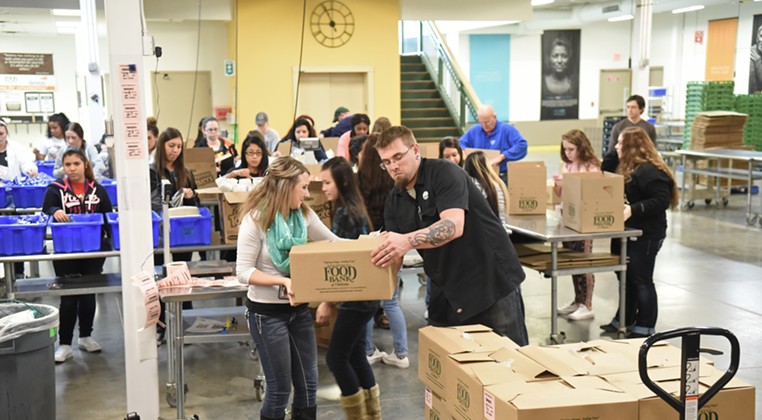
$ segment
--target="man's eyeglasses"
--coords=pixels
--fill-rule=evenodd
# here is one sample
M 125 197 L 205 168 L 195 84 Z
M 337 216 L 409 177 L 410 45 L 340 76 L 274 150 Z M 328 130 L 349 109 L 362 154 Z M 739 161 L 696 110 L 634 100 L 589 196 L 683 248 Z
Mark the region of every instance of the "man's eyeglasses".
M 404 153 L 399 153 L 391 157 L 392 158 L 387 160 L 383 160 L 380 164 L 381 169 L 386 171 L 388 166 L 389 166 L 394 163 L 398 163 L 400 161 L 407 155 L 414 145 L 415 144 L 411 144 Z
M 245 156 L 250 157 L 259 157 L 263 156 L 263 153 L 260 151 L 250 152 L 246 151 Z

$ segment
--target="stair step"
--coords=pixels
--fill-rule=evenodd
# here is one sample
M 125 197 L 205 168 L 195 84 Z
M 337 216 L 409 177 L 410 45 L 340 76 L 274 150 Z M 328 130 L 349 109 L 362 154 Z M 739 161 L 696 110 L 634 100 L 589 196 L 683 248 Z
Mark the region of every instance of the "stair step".
M 411 129 L 416 137 L 426 138 L 441 137 L 451 136 L 458 137 L 461 135 L 458 129 L 454 127 L 450 128 L 446 127 L 431 127 L 429 128 L 411 128 Z
M 419 62 L 420 63 L 401 63 L 401 70 L 403 73 L 408 72 L 413 72 L 426 71 L 426 69 L 425 65 Z
M 431 80 L 431 77 L 427 71 L 420 72 L 401 72 L 401 80 L 403 81 L 424 80 L 422 81 Z
M 440 98 L 438 99 L 402 99 L 401 101 L 402 109 L 415 108 L 437 108 L 445 106 L 444 100 Z
M 448 109 L 444 107 L 432 107 L 428 108 L 414 108 L 402 109 L 402 119 L 411 118 L 438 117 L 450 117 Z
M 450 128 L 457 129 L 457 127 L 454 123 L 451 117 L 433 117 L 411 118 L 402 118 L 401 123 L 405 126 L 410 128 L 417 127 L 426 128 L 433 127 L 446 128 Z
M 441 97 L 439 91 L 436 89 L 419 89 L 415 90 L 401 90 L 401 99 L 435 99 Z
M 432 89 L 436 89 L 436 83 L 432 80 L 413 80 L 411 81 L 401 81 L 401 87 L 402 91 L 407 90 Z
M 421 57 L 418 55 L 402 55 L 401 58 L 401 63 L 421 63 Z

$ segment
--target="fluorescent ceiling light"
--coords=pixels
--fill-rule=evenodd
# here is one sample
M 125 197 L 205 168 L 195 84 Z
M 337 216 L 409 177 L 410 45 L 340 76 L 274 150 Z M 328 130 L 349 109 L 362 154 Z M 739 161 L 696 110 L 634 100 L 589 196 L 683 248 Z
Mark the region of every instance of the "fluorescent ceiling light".
M 629 14 L 624 14 L 626 15 L 615 16 L 617 17 L 612 17 L 607 20 L 610 22 L 615 22 L 626 21 L 634 19 L 634 16 Z
M 79 9 L 51 9 L 51 14 L 54 16 L 80 16 L 81 14 Z
M 534 6 L 540 6 L 554 3 L 556 1 L 554 0 L 531 0 L 531 5 Z
M 676 9 L 672 11 L 673 14 L 677 14 L 684 13 L 701 10 L 705 8 L 705 6 L 703 5 L 694 5 L 696 6 L 691 6 L 683 8 Z

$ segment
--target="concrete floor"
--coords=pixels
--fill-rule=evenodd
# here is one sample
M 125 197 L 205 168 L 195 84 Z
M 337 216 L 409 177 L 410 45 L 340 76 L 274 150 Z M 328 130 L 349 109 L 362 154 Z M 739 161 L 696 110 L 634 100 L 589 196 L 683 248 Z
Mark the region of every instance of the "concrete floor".
M 692 211 L 675 211 L 670 214 L 668 237 L 657 260 L 655 279 L 658 291 L 660 310 L 657 331 L 686 326 L 715 326 L 728 328 L 738 336 L 742 347 L 740 378 L 757 386 L 757 401 L 759 405 L 762 382 L 762 354 L 756 350 L 762 336 L 762 239 L 762 227 L 745 225 L 745 196 L 732 196 L 727 209 L 706 208 L 700 201 Z M 88 354 L 75 350 L 73 359 L 56 367 L 58 419 L 121 419 L 126 414 L 121 296 L 117 295 L 100 295 L 98 301 L 94 337 L 104 346 L 101 354 Z M 255 400 L 252 380 L 257 372 L 257 364 L 248 357 L 248 348 L 235 344 L 195 344 L 186 347 L 186 378 L 191 390 L 187 396 L 186 416 L 196 414 L 202 419 L 258 419 L 260 403 Z M 417 330 L 426 324 L 423 317 L 425 289 L 412 274 L 404 278 L 401 300 L 408 326 L 411 367 L 405 370 L 380 364 L 373 368 L 382 391 L 382 410 L 386 419 L 423 419 L 423 386 L 417 378 Z M 598 325 L 609 321 L 615 312 L 618 296 L 617 285 L 613 272 L 597 275 L 594 303 L 596 319 L 571 323 L 559 318 L 559 326 L 570 342 L 591 340 L 600 337 Z M 529 270 L 522 288 L 526 304 L 527 322 L 531 344 L 546 344 L 550 331 L 550 288 L 547 279 Z M 338 402 L 319 399 L 319 418 L 344 418 Z M 325 350 L 320 350 L 320 388 L 335 384 L 324 362 Z M 537 151 L 527 159 L 545 159 L 550 169 L 558 166 L 555 147 L 552 152 Z M 380 348 L 390 351 L 392 341 L 390 331 L 378 330 L 375 338 Z M 160 386 L 161 419 L 176 419 L 175 411 L 164 400 L 164 389 Z M 560 291 L 559 302 L 566 302 L 573 294 L 571 283 L 566 277 L 559 281 Z M 159 351 L 159 376 L 162 383 L 166 380 L 166 351 Z M 716 358 L 719 369 L 727 366 L 723 357 Z M 600 242 L 595 247 L 605 251 L 609 244 Z M 754 196 L 755 207 L 759 209 L 761 196 Z

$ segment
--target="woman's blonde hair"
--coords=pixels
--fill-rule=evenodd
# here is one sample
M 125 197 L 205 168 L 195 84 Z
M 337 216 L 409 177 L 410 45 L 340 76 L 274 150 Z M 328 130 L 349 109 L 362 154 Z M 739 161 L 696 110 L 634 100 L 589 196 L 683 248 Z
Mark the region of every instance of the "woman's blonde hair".
M 658 153 L 653 142 L 645 131 L 639 127 L 629 127 L 622 131 L 620 135 L 621 153 L 617 169 L 617 173 L 624 176 L 625 182 L 629 182 L 632 175 L 641 165 L 649 163 L 666 174 L 672 181 L 672 196 L 670 202 L 670 207 L 673 208 L 678 204 L 678 193 L 676 181 L 671 171 Z
M 251 217 L 258 222 L 263 231 L 267 231 L 272 224 L 278 212 L 287 218 L 290 210 L 291 194 L 302 174 L 309 174 L 308 170 L 300 161 L 288 156 L 276 159 L 268 168 L 263 180 L 255 189 L 251 191 L 241 207 L 239 215 L 242 219 L 251 213 Z M 309 208 L 306 204 L 302 203 L 301 207 L 303 214 L 306 214 Z
M 480 151 L 476 151 L 468 154 L 464 164 L 464 169 L 468 174 L 479 182 L 486 192 L 488 203 L 496 215 L 500 217 L 500 213 L 497 191 L 494 185 L 499 185 L 506 200 L 508 199 L 508 194 L 506 186 L 489 163 L 484 152 Z

